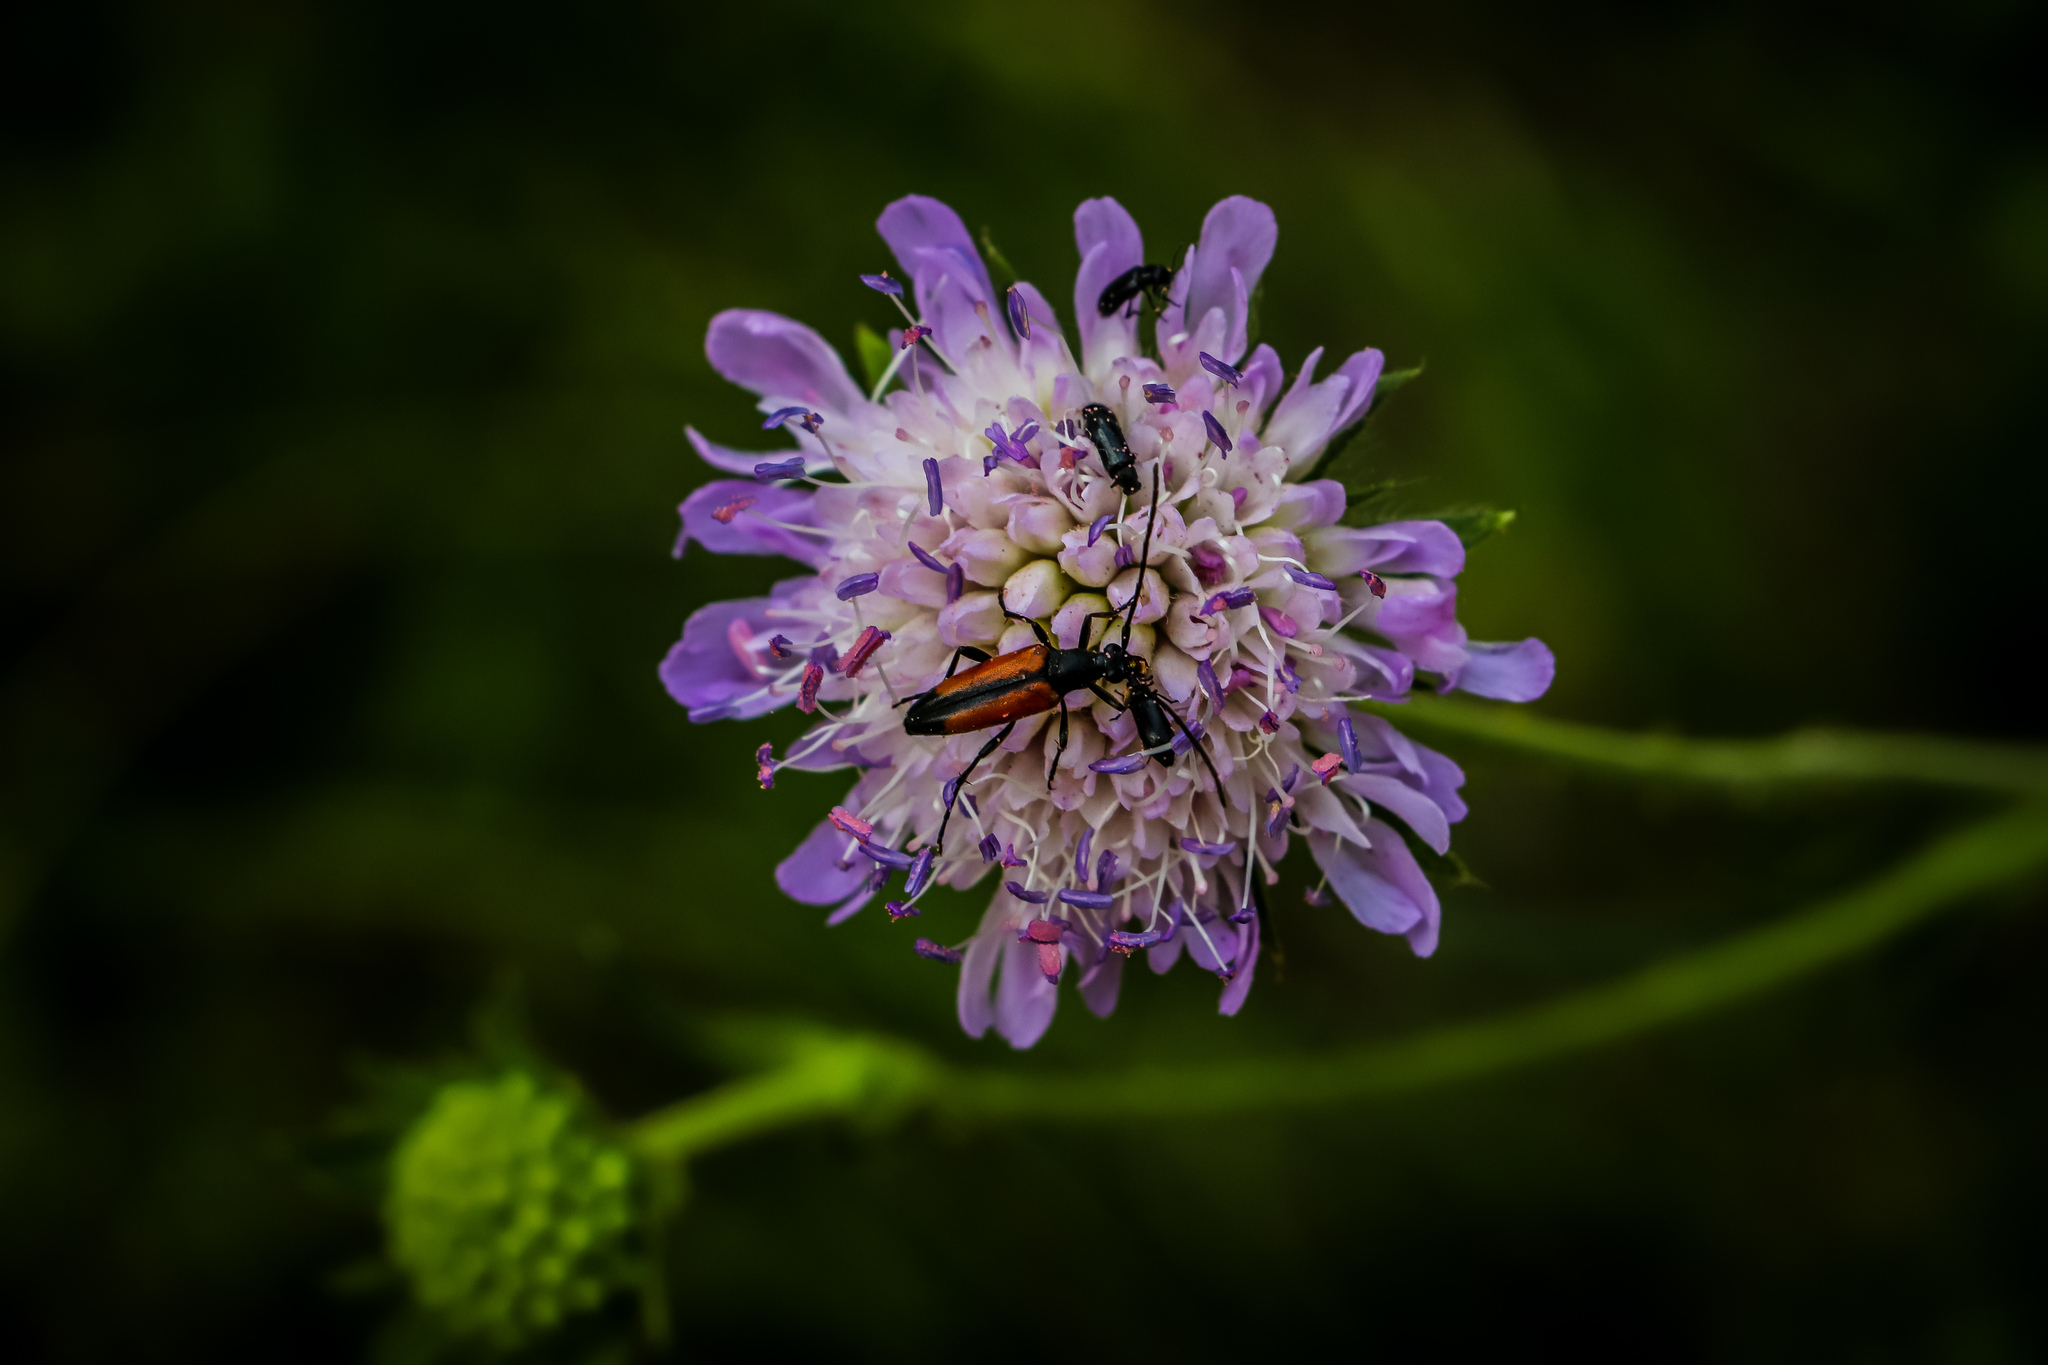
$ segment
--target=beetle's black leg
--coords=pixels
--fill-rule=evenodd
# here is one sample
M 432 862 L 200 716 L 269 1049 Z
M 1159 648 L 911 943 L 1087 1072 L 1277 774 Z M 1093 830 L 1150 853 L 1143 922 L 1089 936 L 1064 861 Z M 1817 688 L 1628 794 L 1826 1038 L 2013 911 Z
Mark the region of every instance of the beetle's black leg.
M 954 780 L 952 800 L 947 803 L 942 822 L 933 846 L 942 856 L 944 836 L 952 814 L 957 805 L 961 793 L 976 767 L 999 747 L 1015 729 L 1017 722 L 1013 719 L 995 736 L 986 743 L 958 778 Z
M 1006 618 L 1023 622 L 1031 628 L 1038 641 L 1049 649 L 1055 646 L 1042 623 L 1036 620 L 1011 611 L 1005 603 L 1003 611 Z
M 1088 689 L 1118 712 L 1122 712 L 1128 709 L 1126 704 L 1119 701 L 1102 689 L 1098 683 L 1091 682 L 1087 684 Z
M 960 647 L 955 651 L 944 676 L 949 678 L 954 675 L 959 661 L 963 656 L 972 659 L 978 663 L 988 662 L 992 657 L 987 652 L 974 647 Z
M 1090 637 L 1092 633 L 1092 623 L 1099 619 L 1113 620 L 1121 616 L 1121 609 L 1104 612 L 1091 613 L 1083 618 L 1081 635 L 1078 642 L 1079 648 L 1085 651 L 1090 648 Z
M 1069 730 L 1069 710 L 1064 695 L 1059 702 L 1060 725 L 1056 750 L 1053 761 L 1047 772 L 1047 791 L 1052 791 L 1053 782 L 1065 750 L 1068 746 Z

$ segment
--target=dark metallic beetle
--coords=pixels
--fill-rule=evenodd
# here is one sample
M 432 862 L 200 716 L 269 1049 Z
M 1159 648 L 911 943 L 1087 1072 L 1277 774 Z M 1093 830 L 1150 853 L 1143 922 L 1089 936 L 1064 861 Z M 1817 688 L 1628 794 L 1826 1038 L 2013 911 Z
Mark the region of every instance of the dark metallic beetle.
M 1135 459 L 1114 413 L 1104 404 L 1092 403 L 1081 408 L 1081 422 L 1084 434 L 1095 445 L 1108 476 L 1125 494 L 1135 496 L 1140 490 Z
M 1141 295 L 1145 296 L 1157 311 L 1163 311 L 1167 301 L 1166 297 L 1176 273 L 1175 269 L 1166 265 L 1142 264 L 1133 267 L 1111 281 L 1099 296 L 1098 309 L 1101 316 L 1108 317 L 1125 304 L 1132 303 Z
M 1221 793 L 1224 786 L 1205 748 L 1161 695 L 1146 660 L 1128 651 L 1149 560 L 1149 545 L 1159 497 L 1159 470 L 1155 465 L 1152 509 L 1139 562 L 1141 569 L 1126 611 L 1095 612 L 1084 618 L 1077 649 L 1060 649 L 1041 623 L 1005 610 L 1005 616 L 1029 624 L 1039 643 L 996 657 L 969 646 L 957 649 L 944 679 L 932 689 L 906 699 L 905 731 L 922 737 L 961 734 L 1002 726 L 949 788 L 946 808 L 934 847 L 943 852 L 944 835 L 959 794 L 977 767 L 1009 737 L 1019 720 L 1058 708 L 1060 715 L 1058 745 L 1051 771 L 1056 771 L 1069 739 L 1068 693 L 1085 688 L 1115 710 L 1131 712 L 1145 755 L 1170 768 L 1177 759 L 1173 746 L 1177 730 L 1201 757 Z M 1125 616 L 1120 642 L 1089 646 L 1095 620 L 1111 620 Z M 1105 682 L 1126 688 L 1122 703 L 1103 688 Z M 962 656 L 977 661 L 968 671 L 956 672 Z

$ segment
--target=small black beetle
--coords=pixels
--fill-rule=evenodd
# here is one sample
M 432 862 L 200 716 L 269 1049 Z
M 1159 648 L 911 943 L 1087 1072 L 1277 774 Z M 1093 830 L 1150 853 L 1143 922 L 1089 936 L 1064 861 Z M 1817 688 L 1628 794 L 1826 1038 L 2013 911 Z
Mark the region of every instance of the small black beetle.
M 1119 308 L 1143 295 L 1161 312 L 1166 305 L 1166 296 L 1176 273 L 1173 267 L 1151 264 L 1140 264 L 1119 275 L 1104 288 L 1098 300 L 1098 309 L 1101 316 L 1108 317 Z
M 1081 420 L 1084 434 L 1095 446 L 1110 479 L 1127 495 L 1136 495 L 1140 490 L 1135 458 L 1113 412 L 1104 404 L 1092 403 L 1081 408 Z

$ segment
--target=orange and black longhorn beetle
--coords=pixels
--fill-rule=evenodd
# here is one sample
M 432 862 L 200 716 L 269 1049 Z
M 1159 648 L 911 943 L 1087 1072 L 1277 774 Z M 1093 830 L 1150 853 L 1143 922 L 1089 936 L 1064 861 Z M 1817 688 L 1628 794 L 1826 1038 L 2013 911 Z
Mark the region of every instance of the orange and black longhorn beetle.
M 1221 778 L 1201 742 L 1161 696 L 1146 660 L 1128 652 L 1137 608 L 1141 600 L 1160 488 L 1160 468 L 1155 463 L 1152 507 L 1140 560 L 1140 571 L 1127 612 L 1094 612 L 1083 618 L 1078 649 L 1060 649 L 1038 621 L 1015 614 L 1004 604 L 1004 616 L 1029 624 L 1039 643 L 995 657 L 969 646 L 957 649 L 940 684 L 906 699 L 905 731 L 910 735 L 933 736 L 968 733 L 1002 725 L 950 787 L 935 847 L 942 855 L 944 835 L 959 794 L 976 768 L 1010 736 L 1019 720 L 1058 708 L 1060 713 L 1058 746 L 1048 777 L 1048 789 L 1069 740 L 1068 692 L 1086 689 L 1114 709 L 1132 713 L 1144 754 L 1169 767 L 1178 759 L 1173 747 L 1176 728 L 1201 757 L 1222 794 Z M 1089 648 L 1094 621 L 1125 615 L 1120 642 Z M 1102 683 L 1123 684 L 1127 700 L 1120 702 L 1102 687 Z M 968 671 L 955 673 L 962 656 L 977 661 Z

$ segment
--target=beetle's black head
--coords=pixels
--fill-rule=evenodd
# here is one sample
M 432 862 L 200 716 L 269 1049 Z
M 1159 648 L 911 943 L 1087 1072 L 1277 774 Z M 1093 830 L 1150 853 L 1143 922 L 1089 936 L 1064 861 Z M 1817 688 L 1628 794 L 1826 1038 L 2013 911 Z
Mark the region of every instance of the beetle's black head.
M 1105 662 L 1104 681 L 1122 684 L 1129 681 L 1133 665 L 1143 667 L 1143 661 L 1131 655 L 1117 642 L 1105 642 L 1099 650 Z

